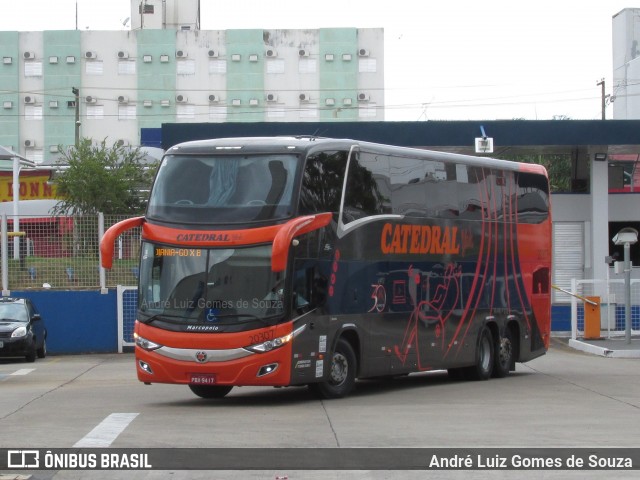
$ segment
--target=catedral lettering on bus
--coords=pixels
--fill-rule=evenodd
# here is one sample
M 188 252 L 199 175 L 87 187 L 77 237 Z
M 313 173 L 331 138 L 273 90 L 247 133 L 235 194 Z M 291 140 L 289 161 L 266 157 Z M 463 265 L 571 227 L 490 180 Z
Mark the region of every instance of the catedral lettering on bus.
M 114 259 L 114 242 L 123 231 L 142 226 L 135 346 L 137 376 L 141 382 L 183 384 L 203 398 L 222 398 L 235 386 L 306 386 L 323 398 L 343 397 L 352 391 L 358 379 L 401 375 L 430 370 L 447 370 L 452 377 L 483 380 L 507 376 L 517 362 L 526 362 L 547 352 L 550 336 L 551 219 L 547 173 L 542 166 L 349 140 L 308 137 L 234 138 L 181 143 L 167 150 L 155 177 L 145 216 L 125 220 L 109 228 L 101 242 L 103 266 L 110 268 Z
M 381 240 L 381 249 L 384 254 L 395 253 L 424 254 L 428 253 L 445 254 L 459 254 L 459 245 L 457 239 L 457 227 L 451 227 L 408 225 L 399 225 L 385 224 L 383 228 Z

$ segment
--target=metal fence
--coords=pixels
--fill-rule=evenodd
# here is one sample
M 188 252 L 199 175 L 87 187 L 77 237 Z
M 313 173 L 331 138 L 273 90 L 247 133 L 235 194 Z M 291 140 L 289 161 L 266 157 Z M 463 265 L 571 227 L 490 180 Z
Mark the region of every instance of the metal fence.
M 138 259 L 140 244 L 140 227 L 127 231 L 116 239 L 114 253 L 113 268 L 109 270 L 101 269 L 100 262 L 99 242 L 105 230 L 119 221 L 131 217 L 124 215 L 106 215 L 98 214 L 77 216 L 2 216 L 1 241 L 1 260 L 3 291 L 47 288 L 76 289 L 115 287 L 117 285 L 137 285 L 138 277 Z
M 624 336 L 626 327 L 625 287 L 625 281 L 621 279 L 597 280 L 581 280 L 573 279 L 571 290 L 573 294 L 585 297 L 600 296 L 601 331 L 604 336 L 609 337 Z M 573 339 L 584 336 L 585 324 L 584 303 L 573 296 L 571 300 L 572 334 Z M 632 334 L 640 333 L 640 280 L 631 280 L 631 310 L 630 314 Z
M 118 352 L 122 353 L 125 348 L 134 348 L 134 341 L 133 332 L 134 334 L 135 321 L 137 317 L 137 302 L 138 294 L 137 287 L 131 286 L 123 286 L 119 285 L 117 289 L 118 332 Z

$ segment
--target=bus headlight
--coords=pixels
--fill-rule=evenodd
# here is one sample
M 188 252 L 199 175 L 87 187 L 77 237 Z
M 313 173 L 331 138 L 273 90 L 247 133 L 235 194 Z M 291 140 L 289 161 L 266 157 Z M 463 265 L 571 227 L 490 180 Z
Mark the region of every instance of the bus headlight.
M 260 353 L 264 353 L 283 346 L 290 342 L 294 338 L 294 333 L 290 333 L 290 334 L 274 339 L 269 340 L 262 343 L 246 347 L 245 348 L 253 352 Z
M 148 351 L 152 351 L 162 347 L 162 345 L 158 344 L 138 335 L 137 333 L 134 333 L 134 337 L 136 345 L 143 349 Z

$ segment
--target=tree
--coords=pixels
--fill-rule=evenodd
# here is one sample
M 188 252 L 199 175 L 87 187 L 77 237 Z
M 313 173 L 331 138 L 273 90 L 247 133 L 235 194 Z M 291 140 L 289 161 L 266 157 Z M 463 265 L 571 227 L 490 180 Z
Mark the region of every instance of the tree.
M 145 154 L 138 148 L 133 149 L 115 144 L 109 148 L 104 140 L 99 144 L 93 144 L 91 140 L 84 138 L 78 145 L 62 151 L 63 155 L 59 162 L 60 172 L 54 180 L 60 200 L 53 210 L 53 214 L 94 214 L 100 212 L 107 214 L 124 214 L 135 215 L 143 213 L 146 203 L 146 195 L 151 185 L 156 164 L 144 163 Z

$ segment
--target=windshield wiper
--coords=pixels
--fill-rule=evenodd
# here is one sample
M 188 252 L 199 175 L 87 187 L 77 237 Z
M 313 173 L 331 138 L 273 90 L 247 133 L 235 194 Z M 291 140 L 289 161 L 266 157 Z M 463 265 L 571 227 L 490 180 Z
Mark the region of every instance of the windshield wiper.
M 170 319 L 176 319 L 185 320 L 185 317 L 178 315 L 169 314 L 163 313 L 159 313 L 150 316 L 144 320 L 140 319 L 140 323 L 150 324 L 154 322 L 159 320 Z
M 246 317 L 251 319 L 256 320 L 268 326 L 272 326 L 275 324 L 266 320 L 277 318 L 280 314 L 275 314 L 265 317 L 261 317 L 257 315 L 248 313 L 227 313 L 229 314 L 215 315 L 216 319 L 225 318 L 235 318 Z

